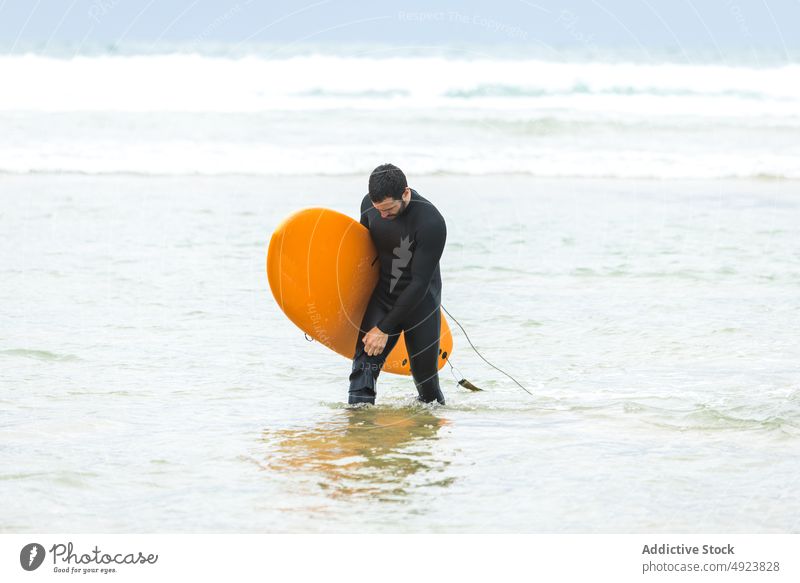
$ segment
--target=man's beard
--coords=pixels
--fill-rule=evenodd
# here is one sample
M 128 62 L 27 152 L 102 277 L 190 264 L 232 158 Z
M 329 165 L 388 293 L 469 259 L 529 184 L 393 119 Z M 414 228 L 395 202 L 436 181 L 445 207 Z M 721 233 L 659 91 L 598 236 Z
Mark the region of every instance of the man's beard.
M 392 218 L 395 218 L 404 212 L 404 211 L 407 207 L 409 203 L 407 201 L 401 200 L 401 206 L 400 210 L 396 213 L 394 214 Z

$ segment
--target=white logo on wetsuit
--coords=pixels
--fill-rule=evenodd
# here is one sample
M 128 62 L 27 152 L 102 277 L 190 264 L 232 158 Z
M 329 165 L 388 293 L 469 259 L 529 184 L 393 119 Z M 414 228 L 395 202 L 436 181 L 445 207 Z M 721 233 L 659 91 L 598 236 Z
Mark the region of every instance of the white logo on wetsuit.
M 391 293 L 402 275 L 402 269 L 406 267 L 411 260 L 412 254 L 410 247 L 411 243 L 409 235 L 405 237 L 401 238 L 400 245 L 394 248 L 393 252 L 396 258 L 392 259 L 392 280 L 391 278 L 389 293 Z

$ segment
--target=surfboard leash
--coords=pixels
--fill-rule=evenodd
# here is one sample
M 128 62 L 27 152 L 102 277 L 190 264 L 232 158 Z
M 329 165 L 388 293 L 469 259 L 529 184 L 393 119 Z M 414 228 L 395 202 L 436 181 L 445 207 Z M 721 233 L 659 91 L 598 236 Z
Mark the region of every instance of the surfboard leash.
M 490 366 L 508 377 L 527 393 L 533 397 L 533 393 L 530 391 L 512 376 L 503 370 L 493 364 L 483 357 L 471 341 L 463 326 L 458 321 L 442 304 L 441 307 L 450 318 L 456 323 L 463 333 L 472 348 L 480 358 Z M 459 371 L 459 375 L 463 377 L 459 381 L 455 375 L 455 370 L 459 370 L 451 363 L 449 358 L 446 360 L 451 367 L 451 372 L 459 385 L 464 387 L 472 391 L 483 391 L 472 383 L 464 378 Z

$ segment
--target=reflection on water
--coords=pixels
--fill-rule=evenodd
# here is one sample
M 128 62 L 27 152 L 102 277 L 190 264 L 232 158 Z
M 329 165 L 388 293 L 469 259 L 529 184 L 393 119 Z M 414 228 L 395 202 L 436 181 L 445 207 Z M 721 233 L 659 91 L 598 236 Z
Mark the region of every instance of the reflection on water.
M 269 445 L 270 453 L 265 465 L 268 470 L 283 472 L 308 472 L 320 487 L 334 498 L 366 496 L 387 501 L 401 501 L 413 486 L 447 486 L 454 480 L 442 474 L 450 463 L 435 452 L 433 445 L 438 439 L 437 433 L 448 421 L 437 417 L 426 408 L 401 408 L 367 407 L 341 410 L 335 417 L 310 428 L 276 431 L 264 430 L 261 440 Z

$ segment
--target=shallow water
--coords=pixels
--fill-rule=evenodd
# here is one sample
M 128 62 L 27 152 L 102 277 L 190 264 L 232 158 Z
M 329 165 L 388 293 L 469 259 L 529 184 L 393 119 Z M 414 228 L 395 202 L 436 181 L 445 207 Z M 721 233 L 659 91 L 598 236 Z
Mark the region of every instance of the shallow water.
M 410 183 L 444 212 L 449 239 L 442 263 L 444 305 L 462 324 L 481 353 L 535 393 L 531 396 L 479 359 L 456 326 L 453 365 L 484 392 L 472 394 L 457 386 L 450 370 L 442 369 L 446 407 L 415 406 L 410 378 L 386 375 L 379 381 L 378 407 L 354 410 L 344 407 L 350 362 L 305 339 L 276 307 L 263 267 L 270 233 L 284 216 L 302 206 L 327 206 L 355 216 L 366 186 L 364 177 L 183 177 L 0 175 L 2 254 L 0 261 L 0 484 L 1 531 L 91 532 L 498 531 L 527 532 L 797 532 L 799 528 L 800 430 L 798 208 L 793 181 L 655 181 L 547 180 L 521 176 L 423 177 Z

